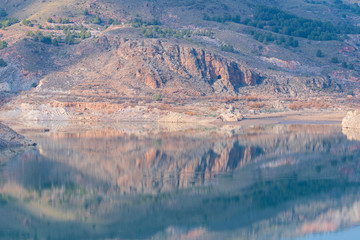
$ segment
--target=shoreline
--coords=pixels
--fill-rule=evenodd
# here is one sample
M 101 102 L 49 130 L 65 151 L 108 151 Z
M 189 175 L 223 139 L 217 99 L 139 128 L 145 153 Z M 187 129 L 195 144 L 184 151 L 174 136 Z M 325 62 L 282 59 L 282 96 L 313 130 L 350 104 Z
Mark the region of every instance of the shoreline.
M 236 126 L 243 126 L 281 124 L 322 124 L 341 125 L 341 121 L 346 115 L 346 111 L 298 111 L 294 112 L 263 113 L 256 115 L 244 115 L 242 120 L 237 122 L 227 122 L 219 120 L 204 122 L 206 121 L 182 122 L 160 121 L 109 121 L 109 119 L 99 120 L 79 120 L 61 120 L 31 121 L 2 121 L 7 125 L 14 129 L 15 131 L 23 133 L 40 132 L 50 132 L 62 129 L 63 132 L 67 128 L 71 129 L 75 126 L 81 126 L 86 129 L 105 127 L 119 127 L 124 128 L 129 127 L 140 126 L 146 129 L 147 127 L 152 128 L 169 129 L 192 129 L 201 127 L 206 128 L 227 127 L 225 126 L 236 128 Z

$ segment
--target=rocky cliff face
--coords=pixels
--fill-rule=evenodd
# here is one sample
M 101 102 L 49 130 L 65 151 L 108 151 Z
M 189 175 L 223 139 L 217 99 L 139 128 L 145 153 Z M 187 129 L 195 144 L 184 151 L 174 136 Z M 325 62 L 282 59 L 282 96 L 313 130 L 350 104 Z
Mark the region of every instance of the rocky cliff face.
M 157 40 L 145 40 L 140 42 L 134 41 L 122 41 L 117 52 L 120 58 L 119 71 L 125 71 L 134 75 L 136 79 L 140 80 L 149 87 L 153 89 L 180 84 L 184 86 L 189 85 L 190 88 L 205 93 L 217 92 L 215 93 L 226 92 L 232 94 L 237 92 L 238 88 L 242 86 L 255 85 L 259 82 L 260 78 L 257 73 L 234 60 L 220 56 L 209 51 L 184 45 L 180 45 Z

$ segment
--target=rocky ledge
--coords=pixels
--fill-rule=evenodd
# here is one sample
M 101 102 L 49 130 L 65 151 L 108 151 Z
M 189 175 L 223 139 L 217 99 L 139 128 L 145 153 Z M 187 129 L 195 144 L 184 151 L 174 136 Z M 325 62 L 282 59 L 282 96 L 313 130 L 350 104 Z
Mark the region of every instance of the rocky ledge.
M 348 112 L 345 118 L 343 119 L 342 124 L 343 128 L 355 128 L 360 129 L 360 111 L 358 110 L 354 111 L 352 111 Z
M 35 143 L 21 135 L 17 133 L 8 127 L 0 123 L 0 149 L 11 147 L 25 146 L 36 145 Z

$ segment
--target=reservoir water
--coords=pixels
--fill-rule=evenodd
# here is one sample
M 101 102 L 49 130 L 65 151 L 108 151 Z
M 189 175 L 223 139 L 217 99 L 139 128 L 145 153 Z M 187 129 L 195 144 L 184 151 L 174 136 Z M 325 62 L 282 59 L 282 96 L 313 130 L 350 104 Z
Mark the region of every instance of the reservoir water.
M 109 125 L 50 126 L 50 132 L 26 131 L 21 132 L 36 142 L 38 146 L 32 147 L 0 150 L 0 239 L 257 239 L 315 239 L 358 239 L 360 232 L 360 143 L 353 131 L 342 130 L 338 125 L 282 125 L 202 127 L 170 125 L 162 127 L 143 124 Z

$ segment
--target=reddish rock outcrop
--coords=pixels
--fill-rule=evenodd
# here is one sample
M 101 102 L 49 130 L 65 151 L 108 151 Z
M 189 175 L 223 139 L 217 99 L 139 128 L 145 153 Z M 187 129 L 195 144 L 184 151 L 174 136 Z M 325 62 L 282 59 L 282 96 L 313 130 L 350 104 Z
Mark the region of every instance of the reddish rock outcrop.
M 132 41 L 120 42 L 118 50 L 118 56 L 120 57 L 121 67 L 120 71 L 126 71 L 128 74 L 134 72 L 134 77 L 144 83 L 152 89 L 164 87 L 171 85 L 181 85 L 195 89 L 201 92 L 217 92 L 228 91 L 232 93 L 236 92 L 239 87 L 249 85 L 256 85 L 260 79 L 259 75 L 234 60 L 229 59 L 205 50 L 184 45 L 173 44 L 156 40 L 146 40 L 142 42 Z

